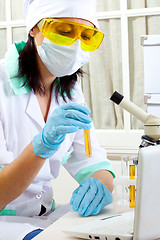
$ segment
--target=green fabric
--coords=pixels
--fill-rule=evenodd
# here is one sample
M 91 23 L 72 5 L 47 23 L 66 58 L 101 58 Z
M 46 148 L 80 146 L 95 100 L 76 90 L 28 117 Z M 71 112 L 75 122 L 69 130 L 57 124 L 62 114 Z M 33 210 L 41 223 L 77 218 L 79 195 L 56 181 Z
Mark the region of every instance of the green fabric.
M 18 42 L 12 45 L 11 49 L 7 52 L 6 57 L 6 64 L 10 79 L 13 91 L 15 95 L 18 95 L 27 93 L 31 91 L 30 87 L 26 85 L 24 87 L 23 85 L 25 81 L 25 77 L 21 78 L 17 78 L 19 65 L 18 59 L 19 57 L 19 53 L 24 47 L 26 43 L 22 41 L 20 42 Z
M 0 166 L 0 171 L 1 171 L 3 167 Z
M 0 211 L 0 216 L 16 216 L 16 210 L 8 210 L 4 208 Z
M 89 177 L 97 171 L 102 170 L 106 170 L 110 172 L 111 172 L 111 173 L 115 179 L 115 175 L 112 167 L 110 163 L 111 162 L 105 161 L 102 162 L 98 163 L 85 168 L 81 170 L 74 176 L 75 178 L 78 182 L 79 183 L 80 183 L 85 179 L 88 177 Z
M 5 206 L 0 212 L 0 216 L 16 216 L 16 210 L 11 210 L 5 209 Z M 51 210 L 52 212 L 55 208 L 55 201 L 56 200 L 52 199 L 52 205 Z
M 0 211 L 0 216 L 3 211 L 5 207 L 1 210 Z
M 56 200 L 52 199 L 52 205 L 51 210 L 52 212 L 55 208 L 55 201 Z
M 19 42 L 14 43 L 18 52 L 19 54 L 21 50 L 25 47 L 26 43 L 27 42 L 21 41 Z
M 64 165 L 68 160 L 71 156 L 71 154 L 68 156 L 63 157 L 61 165 Z

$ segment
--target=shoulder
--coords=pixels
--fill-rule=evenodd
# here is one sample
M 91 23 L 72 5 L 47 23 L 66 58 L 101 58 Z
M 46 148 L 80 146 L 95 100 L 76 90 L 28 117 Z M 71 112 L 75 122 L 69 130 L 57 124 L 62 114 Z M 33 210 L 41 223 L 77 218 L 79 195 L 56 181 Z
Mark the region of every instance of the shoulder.
M 9 93 L 13 92 L 13 81 L 17 79 L 16 77 L 18 73 L 18 69 L 19 63 L 18 61 L 19 57 L 19 51 L 21 51 L 25 45 L 27 43 L 23 42 L 18 42 L 13 44 L 12 44 L 10 48 L 8 50 L 5 55 L 5 59 L 1 60 L 0 61 L 0 91 L 4 90 L 7 95 L 9 95 Z M 12 81 L 12 85 L 11 83 Z
M 0 62 L 0 81 L 2 81 L 4 77 L 6 77 L 8 75 L 9 78 L 9 75 L 7 73 L 7 67 L 6 69 L 5 59 L 1 59 Z
M 73 101 L 77 102 L 81 104 L 82 103 L 84 103 L 84 97 L 81 87 L 80 83 L 77 82 L 75 85 L 73 90 L 72 91 L 72 95 Z
M 12 92 L 12 88 L 11 86 L 9 74 L 7 68 L 5 59 L 1 59 L 3 60 L 0 60 L 0 91 L 2 95 L 2 92 L 7 93 Z

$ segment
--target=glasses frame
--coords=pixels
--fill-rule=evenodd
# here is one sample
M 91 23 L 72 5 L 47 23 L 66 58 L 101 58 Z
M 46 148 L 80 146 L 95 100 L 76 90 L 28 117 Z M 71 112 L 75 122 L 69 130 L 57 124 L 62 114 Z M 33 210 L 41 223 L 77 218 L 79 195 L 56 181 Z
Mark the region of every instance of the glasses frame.
M 104 37 L 104 33 L 98 30 L 97 28 L 89 26 L 89 25 L 77 22 L 60 19 L 48 18 L 43 18 L 37 25 L 39 29 L 43 36 L 47 38 L 52 42 L 56 44 L 67 46 L 71 45 L 79 39 L 81 40 L 81 48 L 86 51 L 93 51 L 97 49 L 100 45 L 102 42 Z M 70 40 L 68 44 L 67 42 L 61 43 L 63 42 L 58 43 L 54 42 L 51 38 L 48 37 L 48 31 L 45 30 L 45 25 L 50 24 L 52 23 L 61 23 L 68 24 L 75 27 L 75 26 L 77 27 L 76 36 L 77 37 L 71 38 L 70 36 Z M 95 32 L 95 34 L 93 36 L 96 34 L 98 35 L 97 40 L 97 41 L 89 45 L 90 44 L 86 44 L 87 41 L 86 41 L 81 37 L 80 32 L 81 34 L 83 30 L 90 30 Z M 63 35 L 56 33 L 58 35 L 63 37 Z M 71 40 L 72 38 L 72 42 Z M 65 39 L 65 36 L 64 37 Z

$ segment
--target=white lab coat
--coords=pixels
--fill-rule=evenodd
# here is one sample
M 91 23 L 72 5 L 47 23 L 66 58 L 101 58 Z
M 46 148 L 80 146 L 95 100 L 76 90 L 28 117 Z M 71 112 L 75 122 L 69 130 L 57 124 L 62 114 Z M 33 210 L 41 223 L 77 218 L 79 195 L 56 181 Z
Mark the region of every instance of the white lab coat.
M 94 127 L 92 127 L 91 134 L 92 156 L 88 159 L 85 154 L 84 135 L 83 130 L 80 130 L 76 133 L 68 134 L 65 139 L 60 148 L 54 155 L 54 156 L 47 160 L 33 182 L 22 195 L 6 206 L 6 209 L 16 210 L 16 216 L 28 216 L 30 217 L 39 215 L 42 203 L 46 207 L 48 211 L 52 208 L 52 197 L 51 179 L 57 178 L 63 159 L 71 156 L 64 166 L 70 173 L 73 177 L 84 169 L 91 167 L 96 166 L 95 171 L 102 169 L 106 169 L 113 172 L 110 163 L 106 158 L 106 152 L 102 149 L 99 146 L 95 136 Z M 27 92 L 23 94 L 17 95 L 13 92 L 13 87 L 10 80 L 12 76 L 5 59 L 0 64 L 0 167 L 3 167 L 16 159 L 26 146 L 32 141 L 33 137 L 41 131 L 45 124 L 37 99 L 33 91 Z M 84 97 L 79 85 L 76 83 L 73 93 L 73 101 L 80 103 L 84 102 Z M 52 93 L 51 103 L 48 115 L 48 119 L 49 119 L 54 109 L 60 105 L 65 103 L 60 95 L 58 104 L 55 99 L 54 89 Z M 15 52 L 18 52 L 14 44 L 9 52 L 12 69 L 16 68 L 17 60 L 15 57 Z M 97 164 L 101 165 L 97 168 Z M 13 57 L 13 63 L 12 60 L 12 55 Z M 105 163 L 103 167 L 103 162 Z

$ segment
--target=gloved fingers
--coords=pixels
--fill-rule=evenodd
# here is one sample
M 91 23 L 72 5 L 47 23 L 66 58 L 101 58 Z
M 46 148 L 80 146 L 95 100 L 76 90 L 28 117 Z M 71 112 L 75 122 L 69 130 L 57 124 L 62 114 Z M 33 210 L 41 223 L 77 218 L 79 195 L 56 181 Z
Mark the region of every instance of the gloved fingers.
M 42 141 L 50 147 L 52 148 L 53 146 L 53 142 L 55 147 L 60 144 L 64 141 L 65 137 L 66 134 L 71 133 L 78 131 L 79 128 L 75 126 L 57 126 L 59 127 L 55 127 L 57 128 L 52 130 L 52 127 L 49 132 L 47 128 L 47 131 L 45 127 L 44 128 L 42 131 Z
M 55 128 L 61 126 L 76 126 L 80 129 L 90 129 L 91 127 L 90 123 L 92 122 L 92 119 L 87 115 L 80 113 L 81 117 L 83 114 L 83 117 L 77 118 L 79 117 L 71 118 L 65 117 L 66 113 L 64 113 L 65 111 L 63 110 L 63 113 L 56 113 L 52 112 L 54 113 L 51 117 L 46 124 L 45 129 L 46 127 L 46 131 L 54 131 Z M 56 114 L 58 115 L 56 117 L 55 113 Z M 68 113 L 69 115 L 71 114 L 69 113 Z
M 86 114 L 76 110 L 63 110 L 63 115 L 61 116 L 70 120 L 71 118 L 71 120 L 73 119 L 78 120 L 85 123 L 91 123 L 92 121 L 91 117 Z
M 101 201 L 97 206 L 92 212 L 92 215 L 96 215 L 101 211 L 102 207 L 103 198 Z
M 92 213 L 93 215 L 97 215 L 101 210 L 102 209 L 109 204 L 113 202 L 113 198 L 112 195 L 108 189 L 105 185 L 101 186 L 103 187 L 104 195 L 103 199 L 101 201 L 97 207 L 96 207 Z
M 90 187 L 86 193 L 84 197 L 79 206 L 78 211 L 79 214 L 85 216 L 87 216 L 91 214 L 90 211 L 91 213 L 94 209 L 96 205 L 97 207 L 97 201 L 94 201 L 98 199 L 96 198 L 95 200 L 95 197 L 98 192 L 97 184 L 96 183 L 93 179 L 94 178 L 91 178 L 91 182 Z M 87 212 L 88 214 L 85 213 Z
M 53 134 L 51 133 L 52 136 L 56 137 L 60 135 L 68 134 L 69 133 L 73 133 L 79 130 L 79 127 L 75 126 L 71 125 L 73 126 L 60 126 L 56 127 L 56 128 L 53 132 Z
M 97 187 L 97 192 L 94 197 L 92 202 L 90 204 L 86 210 L 83 214 L 83 216 L 86 216 L 84 217 L 91 215 L 92 213 L 93 211 L 94 213 L 95 208 L 97 208 L 100 204 L 101 206 L 102 199 L 103 201 L 104 193 L 101 185 L 99 184 Z M 95 183 L 96 185 L 96 182 Z
M 61 126 L 55 127 L 57 128 L 53 131 L 54 132 L 49 134 L 54 137 L 59 137 L 57 136 L 61 135 L 77 132 L 80 128 L 80 126 L 68 125 L 70 126 L 65 125 L 67 126 Z M 84 125 L 80 125 L 83 127 L 85 127 L 85 129 L 90 129 L 91 125 L 90 127 L 90 124 L 82 124 Z
M 88 116 L 91 112 L 89 108 L 80 104 L 73 102 L 69 102 L 71 103 L 68 103 L 61 105 L 61 108 L 65 110 L 72 109 L 76 109 L 74 110 L 82 111 L 80 112 L 87 114 Z
M 107 198 L 106 200 L 106 198 L 107 197 L 103 198 L 99 204 L 97 206 L 92 213 L 93 215 L 97 215 L 104 207 L 110 203 Z
M 79 130 L 79 128 L 75 126 L 59 126 L 57 127 L 55 128 L 57 129 L 50 129 L 50 132 L 46 131 L 44 135 L 43 133 L 43 138 L 44 138 L 46 143 L 51 144 L 53 144 L 54 141 L 54 144 L 60 144 L 64 141 L 65 137 L 66 134 L 73 133 Z
M 86 193 L 86 191 L 80 187 L 79 189 L 72 199 L 72 207 L 73 211 L 78 211 L 79 206 L 81 202 L 82 201 L 84 196 Z
M 66 123 L 66 125 L 69 125 L 78 127 L 80 129 L 90 129 L 91 128 L 91 124 L 89 123 L 80 122 L 79 120 L 72 119 L 68 119 Z
M 88 179 L 87 181 L 83 181 L 83 183 L 74 191 L 73 196 L 71 200 L 71 203 L 73 211 L 78 211 L 79 206 L 84 197 L 90 186 L 90 182 Z
M 76 189 L 75 190 L 72 194 L 72 196 L 70 202 L 71 206 L 74 202 L 74 200 L 78 191 L 79 191 L 79 187 Z

